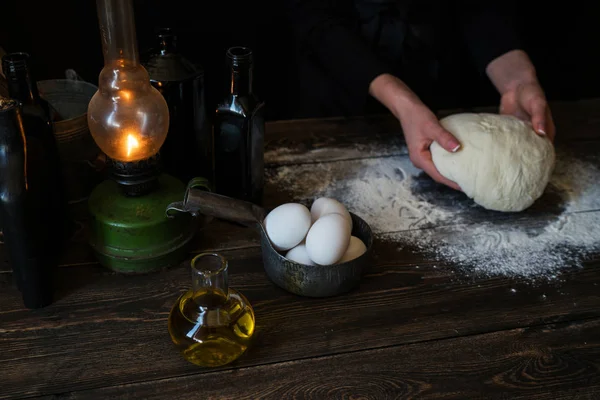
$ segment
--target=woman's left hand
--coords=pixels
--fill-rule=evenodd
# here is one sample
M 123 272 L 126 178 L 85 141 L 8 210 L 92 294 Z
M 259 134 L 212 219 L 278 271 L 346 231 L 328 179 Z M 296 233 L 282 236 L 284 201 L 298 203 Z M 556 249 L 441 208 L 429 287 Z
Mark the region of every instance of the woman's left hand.
M 513 115 L 518 118 L 531 122 L 533 129 L 540 135 L 545 135 L 553 142 L 555 137 L 555 127 L 549 106 L 544 92 L 537 77 L 535 68 L 527 54 L 521 50 L 514 50 L 501 55 L 487 65 L 486 71 L 488 76 L 501 95 L 500 114 Z
M 530 121 L 534 130 L 541 135 L 547 135 L 549 139 L 553 142 L 555 137 L 555 127 L 550 109 L 544 93 L 538 82 L 517 84 L 516 86 L 502 95 L 499 112 L 502 114 L 512 115 L 523 120 Z

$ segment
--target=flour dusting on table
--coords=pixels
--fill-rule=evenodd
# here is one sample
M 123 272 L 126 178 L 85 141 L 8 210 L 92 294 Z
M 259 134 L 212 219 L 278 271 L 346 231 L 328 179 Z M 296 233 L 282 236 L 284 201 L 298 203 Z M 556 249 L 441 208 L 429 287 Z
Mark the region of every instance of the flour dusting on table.
M 348 209 L 366 220 L 380 240 L 392 241 L 398 245 L 398 249 L 422 252 L 433 261 L 447 263 L 468 274 L 491 276 L 497 275 L 549 279 L 555 278 L 564 267 L 580 267 L 584 259 L 600 251 L 600 172 L 597 159 L 585 161 L 563 152 L 558 152 L 556 168 L 545 195 L 525 213 L 506 214 L 482 209 L 464 195 L 436 184 L 414 167 L 406 155 L 281 167 L 271 170 L 268 179 L 279 190 L 287 191 L 294 200 L 308 205 L 316 198 L 322 196 L 334 197 L 344 203 Z

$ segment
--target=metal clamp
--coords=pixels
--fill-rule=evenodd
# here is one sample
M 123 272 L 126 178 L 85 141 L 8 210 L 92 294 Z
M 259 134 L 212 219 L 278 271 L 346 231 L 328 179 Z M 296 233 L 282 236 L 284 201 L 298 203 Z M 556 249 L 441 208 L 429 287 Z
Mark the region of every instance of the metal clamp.
M 178 213 L 188 213 L 197 218 L 200 214 L 197 208 L 190 206 L 188 202 L 189 194 L 190 190 L 193 189 L 205 190 L 211 192 L 212 192 L 211 186 L 209 181 L 205 178 L 201 177 L 195 177 L 189 181 L 185 192 L 183 201 L 174 202 L 169 204 L 166 209 L 165 213 L 167 218 L 173 218 Z

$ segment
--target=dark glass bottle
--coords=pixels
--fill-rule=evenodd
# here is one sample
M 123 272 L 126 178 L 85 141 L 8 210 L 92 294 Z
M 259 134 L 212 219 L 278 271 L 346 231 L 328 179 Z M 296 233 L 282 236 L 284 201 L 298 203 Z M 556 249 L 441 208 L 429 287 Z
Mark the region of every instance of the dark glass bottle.
M 52 274 L 55 264 L 50 258 L 45 245 L 48 238 L 45 234 L 45 228 L 40 221 L 42 211 L 39 206 L 44 200 L 31 192 L 28 180 L 28 170 L 29 144 L 26 140 L 20 104 L 15 100 L 7 100 L 0 98 L 0 218 L 3 222 L 3 238 L 15 281 L 22 294 L 24 305 L 28 308 L 39 308 L 51 304 L 53 295 Z
M 31 198 L 38 202 L 32 209 L 36 209 L 38 221 L 44 240 L 47 244 L 46 257 L 49 263 L 57 263 L 68 234 L 67 207 L 61 163 L 52 123 L 59 118 L 46 101 L 39 96 L 37 84 L 30 71 L 29 62 L 30 56 L 26 53 L 9 53 L 2 58 L 3 71 L 7 79 L 10 98 L 18 101 L 21 105 L 23 125 L 27 144 L 27 170 L 28 192 Z
M 217 107 L 214 121 L 216 191 L 220 194 L 249 201 L 258 204 L 262 203 L 264 180 L 264 135 L 265 131 L 264 110 L 264 103 L 253 93 L 253 54 L 251 49 L 244 47 L 233 47 L 227 50 L 228 80 L 228 87 L 226 96 Z
M 195 177 L 201 176 L 214 183 L 214 163 L 212 131 L 207 116 L 205 100 L 205 94 L 204 71 L 201 65 L 193 63 L 177 50 L 177 34 L 171 28 L 163 28 L 157 31 L 157 46 L 144 56 L 142 63 L 149 73 L 152 85 L 159 90 L 165 98 L 169 108 L 170 115 L 169 132 L 160 152 L 163 165 L 166 172 L 186 182 Z

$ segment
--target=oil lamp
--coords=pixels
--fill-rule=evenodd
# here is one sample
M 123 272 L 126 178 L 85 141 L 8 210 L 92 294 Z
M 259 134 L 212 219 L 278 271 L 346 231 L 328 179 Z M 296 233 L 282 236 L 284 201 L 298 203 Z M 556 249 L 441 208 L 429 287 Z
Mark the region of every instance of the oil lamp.
M 112 270 L 124 273 L 142 273 L 179 263 L 186 256 L 187 245 L 193 236 L 196 224 L 193 218 L 166 218 L 164 212 L 168 204 L 181 198 L 185 191 L 184 183 L 172 176 L 161 172 L 159 151 L 166 137 L 169 124 L 169 111 L 164 97 L 150 84 L 149 75 L 139 61 L 134 21 L 132 0 L 96 0 L 104 59 L 104 66 L 99 76 L 98 90 L 89 103 L 87 116 L 90 132 L 95 141 L 107 157 L 107 164 L 110 177 L 95 188 L 88 201 L 91 218 L 90 229 L 90 243 L 101 263 Z

